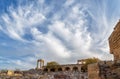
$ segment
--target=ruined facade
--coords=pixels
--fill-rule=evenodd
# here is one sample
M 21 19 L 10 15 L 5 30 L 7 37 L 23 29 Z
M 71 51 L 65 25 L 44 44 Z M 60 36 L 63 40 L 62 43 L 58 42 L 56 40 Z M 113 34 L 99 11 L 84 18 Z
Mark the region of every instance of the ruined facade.
M 62 64 L 58 65 L 52 65 L 51 67 L 47 66 L 43 66 L 39 65 L 44 63 L 39 63 L 42 61 L 37 61 L 37 67 L 35 71 L 41 71 L 39 72 L 44 73 L 41 77 L 40 79 L 88 79 L 87 72 L 86 73 L 82 67 L 84 66 L 85 62 L 85 60 L 78 60 L 76 64 L 66 64 L 62 65 L 64 64 L 60 65 Z
M 37 65 L 36 69 L 39 70 L 39 69 L 43 71 L 49 72 L 62 71 L 81 71 L 82 66 L 85 64 L 85 60 L 78 60 L 76 64 L 70 64 L 58 65 L 58 66 L 54 68 L 55 67 L 51 68 L 47 68 L 47 66 L 44 66 L 44 60 L 42 59 L 38 59 L 37 61 Z
M 109 41 L 110 53 L 114 55 L 114 60 L 116 61 L 120 60 L 120 20 L 115 27 L 113 32 L 112 33 L 109 38 Z
M 81 71 L 81 69 L 82 65 L 80 64 L 67 64 L 65 65 L 59 65 L 59 67 L 55 68 L 49 68 L 43 67 L 43 70 L 49 72 L 62 71 Z
M 98 63 L 94 63 L 96 64 L 92 64 L 88 65 L 88 78 L 91 79 L 100 79 L 99 74 L 100 73 L 99 70 Z
M 42 69 L 42 68 L 44 65 L 44 60 L 42 59 L 38 59 L 37 61 L 37 65 L 36 69 Z
M 113 54 L 114 58 L 114 61 L 105 61 L 94 64 L 89 65 L 88 68 L 88 78 L 91 79 L 120 79 L 120 20 L 116 25 L 108 40 L 109 42 L 110 53 Z

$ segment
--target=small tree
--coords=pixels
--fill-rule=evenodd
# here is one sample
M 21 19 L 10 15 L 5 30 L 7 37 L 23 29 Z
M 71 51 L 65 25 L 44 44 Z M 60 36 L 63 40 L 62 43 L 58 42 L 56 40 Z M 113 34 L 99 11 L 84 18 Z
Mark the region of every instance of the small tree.
M 48 62 L 46 67 L 49 68 L 55 68 L 59 67 L 59 64 L 57 62 L 53 61 L 49 62 Z
M 3 73 L 7 72 L 9 70 L 5 69 L 2 69 L 0 72 Z
M 82 71 L 84 72 L 87 72 L 87 68 L 89 64 L 91 64 L 96 63 L 100 61 L 100 59 L 94 57 L 92 58 L 85 59 L 85 63 L 82 67 Z

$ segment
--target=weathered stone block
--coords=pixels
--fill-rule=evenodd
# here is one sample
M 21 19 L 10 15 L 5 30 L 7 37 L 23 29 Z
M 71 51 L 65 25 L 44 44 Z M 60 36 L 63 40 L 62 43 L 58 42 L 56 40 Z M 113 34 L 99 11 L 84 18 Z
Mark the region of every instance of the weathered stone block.
M 109 41 L 110 53 L 114 55 L 114 60 L 117 61 L 115 60 L 120 60 L 120 20 L 115 27 L 113 32 L 112 33 L 109 38 Z

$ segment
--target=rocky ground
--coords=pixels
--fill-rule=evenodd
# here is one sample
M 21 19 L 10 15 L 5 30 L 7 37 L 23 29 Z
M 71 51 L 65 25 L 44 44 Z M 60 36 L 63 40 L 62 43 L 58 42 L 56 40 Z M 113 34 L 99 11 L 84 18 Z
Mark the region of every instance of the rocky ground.
M 5 76 L 0 76 L 0 79 L 89 79 L 87 77 L 87 73 L 83 73 L 78 71 L 66 71 L 52 72 L 47 73 L 49 72 L 43 72 L 39 70 L 40 71 L 32 69 L 28 71 L 23 71 L 23 76 L 7 76 L 3 75 Z
M 112 65 L 106 64 L 106 62 L 103 63 L 105 64 L 99 65 L 100 71 L 99 76 L 100 74 L 101 79 L 120 79 L 120 63 L 113 63 Z

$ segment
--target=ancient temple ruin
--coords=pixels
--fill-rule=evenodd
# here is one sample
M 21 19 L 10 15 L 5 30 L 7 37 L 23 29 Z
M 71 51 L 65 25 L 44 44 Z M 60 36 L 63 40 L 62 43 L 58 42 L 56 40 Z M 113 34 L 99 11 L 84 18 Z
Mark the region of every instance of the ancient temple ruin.
M 45 74 L 43 76 L 41 79 L 88 79 L 87 72 L 83 71 L 83 68 L 81 67 L 83 67 L 85 63 L 85 59 L 83 60 L 84 59 L 80 60 L 79 61 L 78 59 L 76 64 L 64 64 L 54 65 L 50 67 L 44 66 L 44 60 L 40 59 L 38 60 L 37 61 L 37 66 L 36 71 L 40 71 Z
M 75 70 L 80 71 L 81 71 L 82 67 L 85 63 L 85 60 L 77 60 L 77 63 L 75 64 L 60 64 L 59 67 L 55 68 L 48 68 L 45 66 L 44 65 L 44 60 L 42 59 L 38 59 L 37 61 L 37 65 L 36 69 L 39 70 L 40 69 L 44 71 L 49 72 L 62 71 L 77 71 Z
M 36 69 L 42 69 L 42 68 L 44 65 L 44 60 L 42 59 L 38 59 L 37 61 L 37 65 Z

